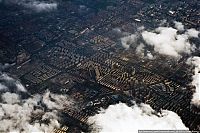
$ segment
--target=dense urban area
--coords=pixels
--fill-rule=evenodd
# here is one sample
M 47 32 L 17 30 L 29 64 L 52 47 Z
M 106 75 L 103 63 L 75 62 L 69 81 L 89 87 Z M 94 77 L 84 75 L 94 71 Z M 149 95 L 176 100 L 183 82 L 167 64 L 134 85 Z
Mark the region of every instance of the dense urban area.
M 14 78 L 19 79 L 28 91 L 28 95 L 41 94 L 48 90 L 54 93 L 67 95 L 76 101 L 76 108 L 66 105 L 65 109 L 59 110 L 62 126 L 52 132 L 56 133 L 77 132 L 89 132 L 91 129 L 87 121 L 88 117 L 95 115 L 102 108 L 106 108 L 110 105 L 122 102 L 130 106 L 133 106 L 133 100 L 137 103 L 145 103 L 150 105 L 155 111 L 168 110 L 175 112 L 180 116 L 184 124 L 191 130 L 200 130 L 200 110 L 191 104 L 194 87 L 189 83 L 192 81 L 193 67 L 185 63 L 189 55 L 185 54 L 179 59 L 164 55 L 159 54 L 154 51 L 155 60 L 151 60 L 145 57 L 152 48 L 146 49 L 143 56 L 136 54 L 134 45 L 131 45 L 129 49 L 122 47 L 120 39 L 122 34 L 140 32 L 142 27 L 148 30 L 154 29 L 161 24 L 168 26 L 174 26 L 174 21 L 180 22 L 187 28 L 194 28 L 199 31 L 200 29 L 200 2 L 197 0 L 107 0 L 69 0 L 67 1 L 60 1 L 57 10 L 50 12 L 44 12 L 34 13 L 17 5 L 8 5 L 0 4 L 0 62 L 11 64 L 4 71 Z M 41 120 L 42 114 L 32 114 L 32 121 L 38 121 L 48 123 L 48 120 Z M 195 38 L 190 40 L 199 47 L 200 38 Z M 193 55 L 199 56 L 200 51 L 197 50 Z

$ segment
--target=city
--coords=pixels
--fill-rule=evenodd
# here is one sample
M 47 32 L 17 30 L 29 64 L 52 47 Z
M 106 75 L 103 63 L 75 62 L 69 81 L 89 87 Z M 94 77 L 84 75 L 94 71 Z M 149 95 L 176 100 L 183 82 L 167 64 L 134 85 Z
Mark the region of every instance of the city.
M 152 2 L 147 0 L 108 0 L 104 3 L 99 0 L 93 1 L 94 0 L 81 1 L 83 0 L 65 1 L 61 0 L 58 9 L 50 13 L 44 12 L 33 14 L 25 9 L 21 9 L 17 6 L 9 6 L 0 5 L 0 13 L 2 14 L 0 18 L 0 59 L 1 63 L 8 63 L 12 65 L 3 71 L 20 80 L 28 91 L 29 95 L 42 94 L 49 90 L 50 92 L 68 95 L 75 100 L 78 107 L 74 108 L 68 106 L 60 111 L 62 127 L 54 129 L 53 133 L 80 132 L 89 132 L 92 130 L 87 121 L 89 117 L 94 115 L 102 108 L 106 108 L 110 105 L 121 102 L 131 106 L 133 100 L 137 103 L 143 103 L 148 104 L 157 112 L 164 110 L 172 111 L 178 114 L 186 126 L 191 130 L 200 130 L 200 109 L 191 104 L 191 100 L 194 92 L 194 87 L 190 84 L 192 80 L 194 66 L 188 65 L 186 61 L 189 55 L 185 54 L 179 59 L 160 54 L 154 51 L 153 55 L 156 58 L 152 60 L 144 57 L 148 54 L 148 50 L 144 52 L 143 56 L 136 54 L 136 46 L 132 45 L 127 49 L 123 48 L 119 38 L 123 38 L 125 33 L 129 35 L 141 31 L 140 28 L 144 27 L 149 31 L 154 29 L 163 23 L 164 26 L 173 27 L 175 21 L 181 22 L 186 28 L 195 28 L 198 32 L 200 29 L 200 4 L 198 0 L 189 0 L 168 2 L 167 0 L 152 0 Z M 199 48 L 200 37 L 189 39 Z M 40 120 L 42 113 L 33 115 L 32 121 Z M 200 56 L 200 48 L 191 54 L 194 56 Z

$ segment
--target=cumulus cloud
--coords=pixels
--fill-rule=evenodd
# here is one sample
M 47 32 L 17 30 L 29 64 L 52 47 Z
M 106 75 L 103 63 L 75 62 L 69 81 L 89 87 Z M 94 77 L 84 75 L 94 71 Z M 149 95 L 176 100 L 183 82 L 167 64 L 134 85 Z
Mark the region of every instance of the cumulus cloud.
M 103 109 L 97 114 L 96 115 L 89 118 L 88 121 L 91 124 L 93 124 L 93 132 L 126 132 L 135 133 L 139 131 L 137 130 L 189 130 L 182 122 L 179 116 L 175 113 L 170 111 L 164 110 L 160 113 L 156 113 L 149 105 L 145 104 L 137 105 L 132 106 L 134 107 L 129 107 L 125 104 L 124 103 L 120 103 L 115 105 L 110 105 L 107 109 Z
M 32 9 L 38 12 L 45 11 L 50 11 L 56 9 L 57 9 L 58 4 L 56 3 L 58 2 L 49 2 L 45 1 L 33 0 L 3 0 L 5 1 L 0 1 L 0 2 L 4 2 L 6 4 L 13 4 L 23 6 L 26 8 Z
M 59 110 L 61 110 L 67 107 L 72 107 L 74 104 L 73 100 L 66 95 L 53 94 L 48 91 L 43 94 L 35 94 L 25 99 L 20 97 L 23 95 L 19 92 L 27 93 L 26 89 L 23 86 L 19 81 L 17 81 L 5 74 L 0 75 L 0 91 L 1 95 L 0 97 L 1 101 L 0 106 L 0 123 L 4 123 L 5 124 L 0 124 L 0 127 L 1 131 L 6 132 L 16 132 L 29 133 L 33 132 L 42 133 L 47 133 L 52 132 L 53 128 L 57 128 L 60 126 L 59 119 L 60 121 L 59 114 Z
M 59 110 L 66 108 L 64 107 L 68 107 L 71 106 L 73 102 L 68 96 L 64 95 L 60 95 L 52 94 L 49 92 L 45 93 L 43 96 L 43 100 L 42 100 L 45 105 L 50 109 L 61 109 Z M 52 102 L 51 99 L 54 99 Z
M 137 35 L 133 34 L 122 38 L 121 37 L 121 42 L 122 46 L 126 49 L 129 49 L 132 44 L 135 43 L 136 43 L 137 39 Z
M 144 45 L 145 44 L 141 43 L 137 46 L 136 51 L 136 53 L 139 54 L 144 53 Z
M 169 27 L 158 27 L 160 28 L 156 28 L 155 31 L 151 32 L 147 31 L 142 32 L 142 36 L 144 40 L 147 44 L 148 45 L 150 45 L 154 47 L 154 51 L 158 52 L 158 53 L 167 55 L 176 57 L 180 57 L 181 55 L 179 54 L 183 53 L 187 53 L 190 54 L 192 49 L 192 47 L 190 43 L 189 42 L 188 38 L 189 36 L 185 34 L 177 34 L 177 30 L 173 28 Z
M 147 51 L 147 58 L 152 60 L 153 58 L 154 60 L 154 57 L 150 51 Z
M 199 33 L 200 32 L 195 29 L 193 27 L 192 29 L 188 29 L 186 33 L 189 37 L 193 37 L 198 38 Z
M 66 97 L 55 94 L 51 94 L 47 92 L 43 95 L 35 95 L 32 97 L 24 100 L 20 99 L 18 94 L 7 92 L 0 97 L 3 101 L 0 105 L 0 123 L 5 123 L 2 125 L 0 125 L 0 129 L 6 132 L 18 131 L 26 133 L 35 132 L 40 132 L 47 133 L 51 132 L 54 128 L 58 128 L 60 126 L 58 114 L 60 109 L 64 109 L 65 105 L 70 105 L 70 107 L 73 103 Z M 42 117 L 38 120 L 31 123 L 29 122 L 33 119 L 31 118 L 37 115 Z M 46 106 L 48 110 L 44 111 L 44 110 L 44 106 Z M 49 121 L 47 123 L 41 121 L 47 121 L 45 120 Z
M 2 94 L 1 99 L 2 97 L 3 102 L 10 104 L 20 103 L 19 102 L 19 95 L 15 93 L 5 92 L 7 93 Z
M 195 88 L 195 93 L 193 94 L 192 103 L 193 104 L 199 106 L 200 106 L 200 57 L 195 56 L 190 58 L 187 60 L 188 65 L 189 64 L 191 64 L 195 66 L 193 78 L 192 85 L 194 85 L 196 89 Z
M 184 31 L 184 25 L 180 22 L 174 21 L 175 27 L 176 29 L 180 31 Z
M 180 58 L 182 55 L 183 54 L 190 54 L 196 49 L 195 45 L 191 44 L 190 42 L 190 38 L 197 38 L 199 34 L 199 31 L 196 30 L 192 28 L 193 29 L 184 29 L 184 25 L 180 22 L 175 21 L 175 28 L 171 27 L 162 27 L 162 26 L 150 31 L 144 30 L 144 28 L 134 34 L 126 36 L 122 38 L 121 39 L 122 46 L 126 49 L 129 49 L 131 45 L 137 46 L 136 48 L 136 52 L 137 54 L 143 52 L 145 48 L 150 46 L 151 47 L 155 50 L 154 51 L 160 54 L 176 57 Z M 179 31 L 183 31 L 181 33 L 177 32 Z M 146 45 L 141 45 L 141 43 L 143 43 Z M 152 56 L 153 55 L 150 55 L 150 59 Z
M 8 87 L 10 90 L 10 91 L 19 92 L 26 92 L 26 89 L 24 87 L 19 81 L 12 78 L 7 75 L 8 74 L 2 73 L 4 74 L 0 74 L 0 91 L 8 91 Z
M 52 131 L 55 126 L 59 126 L 59 124 L 57 120 L 56 119 L 58 118 L 54 118 L 50 119 L 50 124 L 52 127 L 47 126 L 49 125 L 43 124 L 43 123 L 39 126 L 37 122 L 32 124 L 28 122 L 31 121 L 31 117 L 36 111 L 40 112 L 39 111 L 43 112 L 41 111 L 43 110 L 34 110 L 34 107 L 38 106 L 38 99 L 34 98 L 31 98 L 27 100 L 23 101 L 22 100 L 20 104 L 14 103 L 16 104 L 11 104 L 9 99 L 11 99 L 11 97 L 6 98 L 5 96 L 6 100 L 4 101 L 8 101 L 10 102 L 2 103 L 0 104 L 1 112 L 0 114 L 4 114 L 1 119 L 0 122 L 5 124 L 1 125 L 0 124 L 0 129 L 4 131 L 5 132 L 19 131 L 20 132 L 43 132 Z M 55 119 L 57 122 L 56 122 L 57 124 L 53 126 L 51 122 L 55 123 Z M 54 115 L 55 117 L 55 112 L 51 112 L 53 117 Z M 10 96 L 13 94 L 9 94 Z M 18 101 L 20 100 L 19 98 Z
M 44 2 L 34 1 L 35 2 L 24 3 L 24 6 L 28 8 L 30 8 L 39 12 L 44 11 L 48 11 L 52 10 L 57 9 L 57 3 L 48 3 Z

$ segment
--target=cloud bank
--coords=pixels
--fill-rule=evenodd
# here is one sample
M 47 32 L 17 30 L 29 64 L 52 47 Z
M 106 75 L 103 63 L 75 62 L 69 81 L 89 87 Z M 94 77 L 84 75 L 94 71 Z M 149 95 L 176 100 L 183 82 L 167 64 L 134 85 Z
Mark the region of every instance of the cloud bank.
M 71 99 L 67 96 L 55 94 L 53 94 L 48 91 L 46 93 L 42 94 L 36 94 L 32 96 L 29 96 L 29 98 L 22 98 L 22 96 L 21 92 L 25 93 L 27 92 L 26 90 L 19 81 L 17 81 L 5 74 L 2 74 L 0 78 L 0 94 L 1 92 L 0 101 L 1 101 L 0 106 L 0 123 L 4 123 L 0 125 L 0 127 L 1 131 L 6 132 L 16 132 L 29 133 L 33 132 L 42 133 L 47 133 L 52 132 L 53 128 L 57 128 L 60 126 L 59 119 L 60 121 L 59 114 L 59 110 L 63 109 L 66 107 L 73 106 L 74 103 L 72 99 Z
M 189 40 L 191 38 L 198 38 L 199 33 L 200 32 L 196 30 L 192 28 L 193 29 L 184 29 L 184 25 L 182 23 L 178 22 L 175 21 L 175 28 L 171 27 L 159 27 L 153 30 L 149 31 L 145 30 L 141 31 L 138 33 L 134 34 L 121 38 L 121 41 L 122 45 L 125 49 L 129 49 L 131 45 L 135 45 L 136 46 L 136 50 L 137 54 L 139 49 L 139 51 L 144 51 L 145 47 L 142 47 L 145 45 L 141 45 L 142 42 L 140 40 L 140 44 L 138 44 L 137 43 L 139 39 L 143 40 L 146 46 L 148 46 L 153 47 L 154 51 L 160 54 L 166 55 L 179 58 L 180 56 L 181 58 L 182 54 L 190 54 L 196 49 L 195 45 L 191 44 Z M 182 31 L 183 32 L 178 32 L 178 31 Z
M 47 11 L 49 11 L 57 9 L 57 3 L 50 3 L 35 1 L 27 3 L 24 4 L 24 6 L 28 8 L 32 9 L 38 12 Z
M 0 92 L 5 92 L 9 91 L 16 92 L 27 92 L 27 91 L 22 84 L 18 81 L 8 76 L 7 74 L 3 73 L 1 74 L 0 72 Z
M 195 93 L 193 95 L 192 102 L 191 100 L 192 104 L 199 106 L 200 106 L 200 57 L 195 56 L 190 58 L 187 60 L 187 63 L 192 65 L 195 66 L 193 78 L 192 85 L 194 85 L 196 89 L 195 88 Z
M 0 1 L 1 4 L 2 2 L 6 4 L 13 4 L 25 7 L 26 8 L 28 8 L 38 12 L 47 11 L 49 11 L 57 9 L 58 3 L 54 1 L 54 2 L 41 1 L 37 0 L 4 0 Z
M 198 33 L 200 33 L 194 29 L 190 29 L 186 31 L 186 32 L 182 34 L 178 34 L 177 31 L 178 30 L 171 27 L 160 27 L 158 28 L 157 28 L 153 31 L 146 31 L 142 32 L 142 37 L 146 43 L 146 44 L 154 47 L 154 51 L 158 52 L 158 53 L 175 57 L 180 57 L 183 53 L 189 54 L 194 50 L 194 46 L 189 42 L 189 38 L 194 37 L 198 37 Z
M 88 121 L 91 124 L 93 124 L 93 132 L 120 132 L 118 133 L 124 132 L 129 133 L 127 132 L 133 133 L 137 133 L 139 129 L 140 130 L 189 130 L 182 122 L 182 121 L 179 116 L 175 113 L 170 111 L 164 110 L 163 110 L 161 114 L 156 112 L 148 105 L 147 104 L 135 105 L 133 107 L 129 107 L 125 104 L 124 103 L 120 103 L 115 105 L 110 105 L 107 109 L 103 109 L 97 114 L 96 115 L 89 118 Z

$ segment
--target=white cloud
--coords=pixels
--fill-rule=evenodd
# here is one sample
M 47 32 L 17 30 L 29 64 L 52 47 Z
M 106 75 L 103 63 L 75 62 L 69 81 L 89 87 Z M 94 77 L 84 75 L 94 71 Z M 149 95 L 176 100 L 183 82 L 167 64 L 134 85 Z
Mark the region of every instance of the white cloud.
M 73 101 L 69 96 L 60 94 L 53 94 L 48 91 L 46 93 L 42 94 L 36 94 L 26 99 L 21 99 L 21 96 L 19 92 L 27 93 L 26 90 L 20 82 L 15 80 L 7 75 L 3 73 L 0 77 L 1 84 L 0 85 L 0 94 L 1 92 L 0 99 L 2 100 L 0 104 L 0 123 L 4 124 L 0 124 L 0 128 L 2 132 L 14 132 L 29 133 L 36 132 L 47 133 L 52 132 L 53 129 L 60 126 L 58 114 L 58 111 L 68 107 L 70 107 L 70 108 L 74 106 L 74 102 Z M 39 120 L 31 122 L 31 124 L 30 121 L 31 121 L 33 116 L 38 116 L 36 115 L 41 116 L 41 120 L 49 120 L 49 123 L 45 123 L 39 122 Z M 13 88 L 15 88 L 14 90 L 13 92 Z
M 188 29 L 186 33 L 189 37 L 193 37 L 198 38 L 199 31 L 195 30 L 197 29 L 191 28 L 193 29 Z
M 148 45 L 150 45 L 154 47 L 154 51 L 158 52 L 158 53 L 175 57 L 180 57 L 182 53 L 185 53 L 190 54 L 193 49 L 193 47 L 188 40 L 190 36 L 189 35 L 185 33 L 186 34 L 178 34 L 176 29 L 169 27 L 158 27 L 160 28 L 156 28 L 154 31 L 148 32 L 150 31 L 146 31 L 142 32 L 142 36 L 144 40 L 147 44 Z
M 138 31 L 142 31 L 146 28 L 143 26 L 141 26 L 137 28 Z
M 153 47 L 155 52 L 159 53 L 160 54 L 171 56 L 180 58 L 182 55 L 183 54 L 190 54 L 196 49 L 195 45 L 191 44 L 189 40 L 191 38 L 197 38 L 199 33 L 200 32 L 194 29 L 184 29 L 184 25 L 180 22 L 175 21 L 175 28 L 171 27 L 159 27 L 153 30 L 149 31 L 144 30 L 144 28 L 141 28 L 141 30 L 138 30 L 138 33 L 126 36 L 122 38 L 121 39 L 122 46 L 126 49 L 129 49 L 131 45 L 133 45 L 137 46 L 136 49 L 136 53 L 139 54 L 143 54 L 144 50 L 148 45 Z M 140 39 L 143 39 L 146 44 L 145 46 L 143 45 L 141 45 L 141 43 Z M 149 57 L 153 59 L 151 54 Z M 177 32 L 179 31 L 183 31 L 181 33 Z M 139 42 L 140 44 L 138 45 L 137 43 Z M 140 36 L 141 34 L 141 38 L 139 38 Z
M 136 51 L 137 52 L 135 53 L 140 54 L 144 53 L 144 45 L 145 44 L 141 43 L 137 46 Z
M 17 131 L 21 131 L 25 133 L 36 132 L 43 132 L 48 133 L 52 131 L 55 127 L 60 127 L 58 115 L 58 110 L 63 109 L 65 104 L 66 105 L 71 105 L 73 104 L 69 98 L 62 98 L 66 96 L 62 96 L 64 95 L 51 94 L 47 92 L 43 95 L 35 95 L 31 98 L 26 99 L 24 100 L 19 98 L 19 95 L 14 93 L 6 92 L 0 97 L 3 99 L 3 103 L 0 103 L 0 123 L 4 123 L 2 126 L 2 124 L 0 125 L 0 129 L 5 132 Z M 39 123 L 36 121 L 32 123 L 29 122 L 34 115 L 41 115 L 43 120 L 47 119 L 49 122 L 48 124 L 44 123 Z M 40 103 L 42 102 L 47 108 L 47 110 L 45 113 L 43 107 Z M 36 110 L 35 107 L 39 107 Z
M 137 35 L 132 34 L 132 35 L 127 36 L 122 38 L 121 39 L 122 46 L 126 49 L 129 49 L 131 45 L 134 45 L 132 44 L 136 43 L 137 39 Z
M 39 12 L 44 11 L 48 11 L 52 10 L 57 9 L 57 3 L 49 3 L 43 2 L 35 1 L 33 2 L 25 3 L 24 6 L 35 10 Z
M 5 91 L 9 89 L 10 88 L 12 88 L 12 91 L 22 92 L 26 92 L 27 91 L 24 87 L 19 81 L 14 79 L 7 75 L 7 74 L 4 73 L 0 75 L 0 79 L 2 82 L 0 85 L 0 91 Z
M 180 22 L 174 21 L 175 27 L 176 29 L 180 31 L 184 31 L 184 25 Z
M 153 58 L 154 60 L 154 57 L 150 51 L 147 51 L 147 58 L 152 60 Z
M 18 81 L 16 81 L 16 85 L 18 89 L 18 91 L 25 92 L 27 91 L 22 84 Z
M 19 95 L 15 93 L 5 92 L 7 93 L 2 94 L 1 99 L 2 97 L 3 102 L 10 104 L 20 103 L 18 102 L 20 102 L 19 97 Z
M 72 106 L 73 104 L 73 102 L 68 96 L 64 95 L 60 95 L 52 94 L 49 92 L 48 92 L 44 94 L 43 99 L 42 101 L 44 101 L 42 102 L 46 104 L 49 109 L 63 109 L 65 107 Z M 54 99 L 54 101 L 49 100 L 51 99 Z
M 24 7 L 32 9 L 38 12 L 45 11 L 50 11 L 56 9 L 57 9 L 58 4 L 56 3 L 58 2 L 49 2 L 45 1 L 33 0 L 7 0 L 3 1 L 0 1 L 1 2 L 3 2 L 7 4 L 12 4 L 24 6 Z
M 187 60 L 188 65 L 189 64 L 191 64 L 195 66 L 195 68 L 193 78 L 192 85 L 196 86 L 195 87 L 195 93 L 193 94 L 192 103 L 193 104 L 199 106 L 200 106 L 200 57 L 195 56 L 190 58 Z
M 150 106 L 145 104 L 141 104 L 140 106 L 136 105 L 132 107 L 128 107 L 125 103 L 120 103 L 115 105 L 110 105 L 106 110 L 102 109 L 100 113 L 93 116 L 88 119 L 88 123 L 93 124 L 93 132 L 120 132 L 118 133 L 126 132 L 135 133 L 139 131 L 137 130 L 189 130 L 182 122 L 179 116 L 175 113 L 171 111 L 163 110 L 161 114 L 160 113 L 156 113 Z

